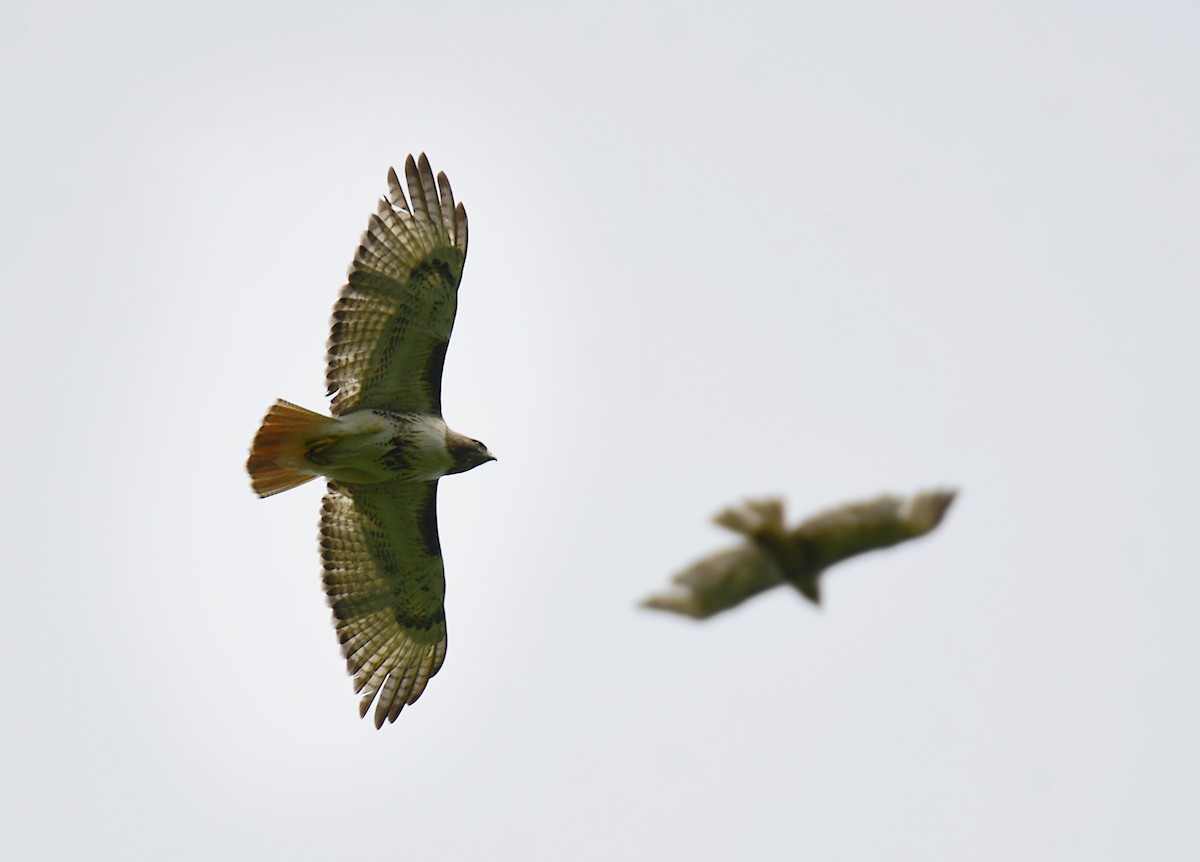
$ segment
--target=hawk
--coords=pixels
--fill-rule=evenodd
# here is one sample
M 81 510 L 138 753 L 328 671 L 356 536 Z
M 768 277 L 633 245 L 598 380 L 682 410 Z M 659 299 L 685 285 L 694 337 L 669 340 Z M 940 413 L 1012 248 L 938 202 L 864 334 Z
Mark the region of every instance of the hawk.
M 467 216 L 442 172 L 435 179 L 426 155 L 406 160 L 407 199 L 394 169 L 388 171 L 389 192 L 366 229 L 334 309 L 327 355 L 327 382 L 332 418 L 278 399 L 269 409 L 254 439 L 247 465 L 253 489 L 262 498 L 324 476 L 329 481 L 319 520 L 324 587 L 347 666 L 360 697 L 360 717 L 375 703 L 374 723 L 394 722 L 404 706 L 415 702 L 444 663 L 447 641 L 444 606 L 445 581 L 436 516 L 437 483 L 445 475 L 463 472 L 495 459 L 482 442 L 449 429 L 442 417 L 441 386 L 443 364 L 456 313 L 457 295 L 467 249 Z
M 957 495 L 955 491 L 933 490 L 904 499 L 890 495 L 846 505 L 817 514 L 788 529 L 785 522 L 782 499 L 747 500 L 744 505 L 727 507 L 714 518 L 716 523 L 744 537 L 742 543 L 697 561 L 673 577 L 672 590 L 646 598 L 641 605 L 702 620 L 736 606 L 750 597 L 787 582 L 815 606 L 821 604 L 820 579 L 828 568 L 858 554 L 889 547 L 929 533 L 939 525 Z

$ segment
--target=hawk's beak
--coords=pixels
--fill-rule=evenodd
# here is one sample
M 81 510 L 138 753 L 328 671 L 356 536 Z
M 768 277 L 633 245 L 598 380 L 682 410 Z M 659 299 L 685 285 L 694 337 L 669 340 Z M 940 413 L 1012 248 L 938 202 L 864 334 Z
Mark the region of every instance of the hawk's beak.
M 486 461 L 496 461 L 498 460 L 490 451 L 485 453 L 487 457 Z

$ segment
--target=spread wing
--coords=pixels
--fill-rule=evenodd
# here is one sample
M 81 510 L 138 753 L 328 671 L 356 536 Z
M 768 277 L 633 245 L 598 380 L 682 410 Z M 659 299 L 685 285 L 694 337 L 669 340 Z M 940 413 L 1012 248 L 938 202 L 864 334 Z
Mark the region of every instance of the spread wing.
M 376 700 L 374 720 L 377 728 L 386 720 L 395 721 L 404 706 L 415 702 L 443 664 L 447 642 L 443 602 L 445 585 L 436 521 L 436 482 L 394 481 L 369 485 L 347 485 L 331 482 L 322 506 L 321 541 L 324 569 L 323 580 L 344 654 L 357 691 L 361 693 L 360 712 L 363 716 Z
M 745 542 L 737 546 L 713 554 L 692 564 L 686 569 L 674 576 L 670 590 L 651 596 L 642 602 L 643 607 L 670 611 L 697 619 L 705 619 L 742 602 L 751 596 L 776 586 L 782 582 L 778 565 L 752 542 Z
M 362 239 L 334 311 L 327 358 L 327 394 L 336 394 L 330 406 L 334 415 L 370 408 L 441 415 L 441 373 L 456 311 L 457 293 L 467 250 L 467 215 L 461 203 L 456 208 L 448 180 L 440 172 L 435 180 L 425 154 L 415 162 L 411 154 L 404 165 L 411 206 L 393 169 L 389 171 L 390 199 L 382 200 Z

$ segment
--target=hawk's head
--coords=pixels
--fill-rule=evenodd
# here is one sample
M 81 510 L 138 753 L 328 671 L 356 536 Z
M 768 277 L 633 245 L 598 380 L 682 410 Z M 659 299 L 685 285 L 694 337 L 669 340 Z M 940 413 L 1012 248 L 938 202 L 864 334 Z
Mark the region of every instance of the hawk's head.
M 464 472 L 489 461 L 497 460 L 482 442 L 448 430 L 446 438 L 447 449 L 455 463 L 447 473 L 451 474 Z

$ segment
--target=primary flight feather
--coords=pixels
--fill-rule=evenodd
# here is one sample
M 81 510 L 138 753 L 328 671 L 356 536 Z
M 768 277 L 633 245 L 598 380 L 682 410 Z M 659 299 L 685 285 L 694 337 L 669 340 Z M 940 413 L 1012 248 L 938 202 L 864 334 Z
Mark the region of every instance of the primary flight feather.
M 458 291 L 467 249 L 467 216 L 462 204 L 456 205 L 445 174 L 434 176 L 426 156 L 406 159 L 407 198 L 394 170 L 389 170 L 389 198 L 383 199 L 365 232 L 334 310 L 328 347 L 327 379 L 332 418 L 280 400 L 269 409 L 253 442 L 247 466 L 254 490 L 263 498 L 324 475 L 329 480 L 320 525 L 324 585 L 344 655 L 365 715 L 373 702 L 375 727 L 396 719 L 403 707 L 416 701 L 445 659 L 444 573 L 436 517 L 436 484 L 443 475 L 464 472 L 495 458 L 482 443 L 448 428 L 441 415 L 441 372 L 456 312 Z

